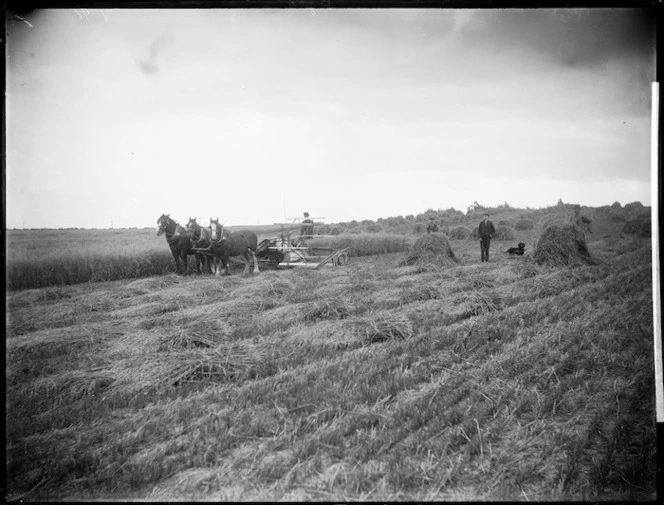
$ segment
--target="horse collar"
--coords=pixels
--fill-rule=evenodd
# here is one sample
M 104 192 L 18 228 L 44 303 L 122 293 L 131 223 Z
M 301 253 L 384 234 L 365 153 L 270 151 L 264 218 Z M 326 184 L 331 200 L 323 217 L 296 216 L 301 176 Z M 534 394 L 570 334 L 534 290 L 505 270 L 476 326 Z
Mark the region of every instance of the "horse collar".
M 171 235 L 170 239 L 168 234 L 170 233 L 166 232 L 166 238 L 169 244 L 173 244 L 177 242 L 177 241 L 180 237 L 180 229 L 181 229 L 180 225 L 176 223 L 175 231 L 169 235 Z

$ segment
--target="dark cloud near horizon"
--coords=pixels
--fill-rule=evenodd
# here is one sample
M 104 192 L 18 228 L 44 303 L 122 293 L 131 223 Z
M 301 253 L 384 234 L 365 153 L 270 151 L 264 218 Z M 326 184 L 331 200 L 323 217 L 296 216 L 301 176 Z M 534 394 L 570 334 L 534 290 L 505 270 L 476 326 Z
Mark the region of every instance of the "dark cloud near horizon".
M 525 61 L 529 58 L 547 62 L 553 71 L 566 69 L 597 74 L 597 87 L 614 90 L 614 104 L 623 103 L 625 113 L 649 114 L 651 105 L 651 82 L 655 80 L 655 22 L 650 9 L 507 9 L 475 11 L 469 21 L 460 27 L 459 34 L 465 45 L 493 54 L 510 53 L 516 54 Z
M 509 48 L 535 51 L 566 67 L 595 67 L 617 59 L 638 59 L 651 69 L 651 81 L 654 77 L 655 23 L 651 11 L 646 9 L 507 9 L 503 10 L 484 10 L 476 12 L 469 23 L 463 26 L 462 37 L 470 44 L 494 47 L 498 50 Z

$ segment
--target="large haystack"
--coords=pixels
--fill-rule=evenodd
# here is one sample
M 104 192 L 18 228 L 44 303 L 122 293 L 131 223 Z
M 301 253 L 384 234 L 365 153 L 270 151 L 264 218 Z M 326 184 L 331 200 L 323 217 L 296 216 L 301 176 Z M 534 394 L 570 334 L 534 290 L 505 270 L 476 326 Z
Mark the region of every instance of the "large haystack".
M 587 247 L 584 232 L 579 228 L 572 224 L 553 224 L 544 228 L 535 248 L 534 258 L 538 264 L 547 264 L 553 266 L 559 266 L 583 264 L 596 264 L 597 262 L 591 257 Z
M 440 266 L 453 266 L 459 263 L 458 259 L 451 248 L 450 243 L 447 236 L 441 233 L 431 233 L 420 237 L 415 241 L 403 262 L 404 265 L 425 264 L 432 264 Z

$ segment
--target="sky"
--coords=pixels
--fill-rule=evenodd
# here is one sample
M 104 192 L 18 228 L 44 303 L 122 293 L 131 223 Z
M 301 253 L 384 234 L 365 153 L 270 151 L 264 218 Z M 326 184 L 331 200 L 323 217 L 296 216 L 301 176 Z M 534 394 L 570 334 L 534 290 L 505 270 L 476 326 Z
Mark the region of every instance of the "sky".
M 163 212 L 185 224 L 189 217 L 217 218 L 229 225 L 287 223 L 307 211 L 319 222 L 332 223 L 421 213 L 429 209 L 465 209 L 473 203 L 539 208 L 563 202 L 594 206 L 637 201 L 650 206 L 651 83 L 655 77 L 654 23 L 647 10 L 609 9 L 181 9 L 148 10 L 96 9 L 43 10 L 21 15 L 7 14 L 6 89 L 6 228 L 109 228 L 154 226 Z

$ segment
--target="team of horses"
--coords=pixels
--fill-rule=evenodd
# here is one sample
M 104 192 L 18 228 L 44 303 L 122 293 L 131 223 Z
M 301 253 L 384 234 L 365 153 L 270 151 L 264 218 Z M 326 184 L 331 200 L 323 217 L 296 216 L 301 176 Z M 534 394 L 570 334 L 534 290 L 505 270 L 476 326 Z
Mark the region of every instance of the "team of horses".
M 197 223 L 196 218 L 190 218 L 185 228 L 180 225 L 167 214 L 162 214 L 157 221 L 157 236 L 164 234 L 174 259 L 176 267 L 176 272 L 183 275 L 187 275 L 187 256 L 194 255 L 196 262 L 196 273 L 201 274 L 201 264 L 207 273 L 215 273 L 218 277 L 223 269 L 226 275 L 230 275 L 229 262 L 230 257 L 240 256 L 245 262 L 244 273 L 248 273 L 253 259 L 253 273 L 259 273 L 258 262 L 256 251 L 258 244 L 257 234 L 249 230 L 242 230 L 235 232 L 230 232 L 216 219 L 210 218 L 210 225 L 206 228 Z

